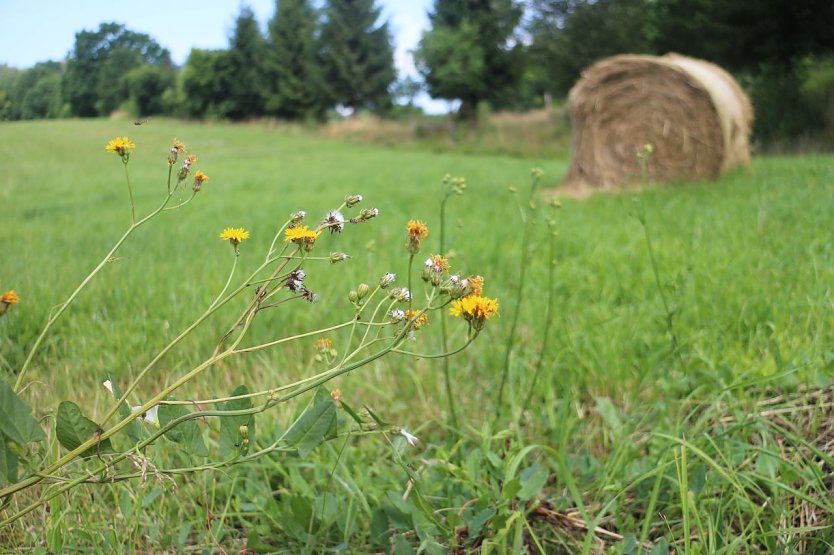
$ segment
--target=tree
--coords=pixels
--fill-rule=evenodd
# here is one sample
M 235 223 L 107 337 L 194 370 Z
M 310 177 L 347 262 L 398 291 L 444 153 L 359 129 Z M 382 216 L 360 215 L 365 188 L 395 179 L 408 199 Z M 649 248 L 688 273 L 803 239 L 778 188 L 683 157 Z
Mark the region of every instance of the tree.
M 15 86 L 13 115 L 14 119 L 27 119 L 56 118 L 62 115 L 63 103 L 61 93 L 62 67 L 60 62 L 51 61 L 39 63 L 22 73 Z
M 182 108 L 186 116 L 201 118 L 206 117 L 223 118 L 227 117 L 233 109 L 230 93 L 233 78 L 229 52 L 224 50 L 211 50 L 192 49 L 180 76 L 183 91 Z
M 461 101 L 460 115 L 465 118 L 475 117 L 477 103 L 485 100 L 498 107 L 506 104 L 507 95 L 513 95 L 523 69 L 521 49 L 514 35 L 522 14 L 522 6 L 515 0 L 436 0 L 433 11 L 429 15 L 432 28 L 424 33 L 415 55 L 418 67 L 426 82 L 432 97 Z
M 175 85 L 176 73 L 173 68 L 167 68 L 148 64 L 144 64 L 133 69 L 126 74 L 123 79 L 124 87 L 135 104 L 137 115 L 153 115 L 165 113 L 170 107 L 165 105 L 165 99 L 169 97 Z
M 125 91 L 121 85 L 123 77 L 132 69 L 144 63 L 168 67 L 172 67 L 170 53 L 148 35 L 127 30 L 123 25 L 112 23 L 102 23 L 97 31 L 82 31 L 76 34 L 74 47 L 69 54 L 62 85 L 65 98 L 69 103 L 72 114 L 84 117 L 108 114 L 119 106 L 125 99 Z
M 592 2 L 585 0 L 539 0 L 533 8 L 527 28 L 532 38 L 529 54 L 537 92 L 565 95 L 577 80 L 584 69 L 603 58 L 618 54 L 654 53 L 653 46 L 650 40 L 651 30 L 651 4 L 643 0 L 599 0 Z
M 320 52 L 324 75 L 327 83 L 330 101 L 350 108 L 355 115 L 360 107 L 381 111 L 390 107 L 391 99 L 389 88 L 396 78 L 393 61 L 393 50 L 387 22 L 379 24 L 381 9 L 376 6 L 374 0 L 328 0 L 325 10 L 325 21 L 322 27 L 320 42 L 321 46 Z
M 230 40 L 229 59 L 231 70 L 231 79 L 229 83 L 230 107 L 227 115 L 233 119 L 241 120 L 264 115 L 266 90 L 264 59 L 267 53 L 266 43 L 251 8 L 244 6 L 236 19 L 234 32 Z
M 834 19 L 834 3 L 829 0 L 776 0 L 753 2 L 727 2 L 720 0 L 657 0 L 655 4 L 655 48 L 661 52 L 675 51 L 709 60 L 742 74 L 750 85 L 753 103 L 756 108 L 755 134 L 766 142 L 774 138 L 790 138 L 817 131 L 826 119 L 803 92 L 807 61 L 834 53 L 834 34 L 831 30 L 831 23 Z
M 318 14 L 308 0 L 277 0 L 274 14 L 268 25 L 269 52 L 266 58 L 268 89 L 266 102 L 267 112 L 282 118 L 295 119 L 322 118 L 327 106 L 321 72 L 317 58 L 317 40 Z

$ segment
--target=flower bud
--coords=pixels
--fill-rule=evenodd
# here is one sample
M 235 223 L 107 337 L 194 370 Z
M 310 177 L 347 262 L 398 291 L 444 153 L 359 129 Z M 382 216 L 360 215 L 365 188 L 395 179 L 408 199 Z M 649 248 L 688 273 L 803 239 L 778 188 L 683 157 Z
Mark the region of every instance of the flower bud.
M 355 290 L 351 290 L 348 295 L 348 299 L 349 299 L 351 303 L 356 303 L 359 299 L 358 292 Z
M 344 200 L 346 207 L 350 208 L 360 203 L 363 199 L 363 195 L 347 195 Z
M 394 273 L 388 272 L 381 277 L 379 282 L 379 286 L 384 289 L 391 285 L 395 281 L 396 277 Z
M 359 299 L 361 299 L 368 295 L 369 289 L 369 285 L 364 283 L 362 283 L 358 286 L 357 290 L 357 294 Z
M 247 425 L 241 425 L 239 428 L 239 433 L 241 437 L 245 439 L 248 438 L 248 433 L 249 429 Z
M 360 218 L 366 221 L 378 216 L 379 212 L 378 208 L 365 208 L 360 211 Z
M 330 260 L 331 264 L 336 264 L 344 261 L 348 259 L 350 256 L 343 252 L 332 252 L 330 255 Z

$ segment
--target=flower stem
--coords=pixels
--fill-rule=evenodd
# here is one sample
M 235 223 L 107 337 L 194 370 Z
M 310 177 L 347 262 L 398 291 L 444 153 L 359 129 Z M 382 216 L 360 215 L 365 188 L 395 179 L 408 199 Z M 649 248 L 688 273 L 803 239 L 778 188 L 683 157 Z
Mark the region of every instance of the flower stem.
M 458 428 L 458 421 L 455 400 L 452 389 L 450 363 L 448 356 L 443 356 L 443 367 L 445 388 L 450 415 L 452 427 L 457 430 Z M 440 254 L 445 256 L 446 252 L 445 243 L 446 204 L 452 193 L 448 191 L 441 202 L 440 211 Z M 440 314 L 441 334 L 441 350 L 444 354 L 448 352 L 448 346 L 446 324 L 446 312 L 441 310 Z M 450 355 L 455 353 L 448 353 Z
M 124 166 L 125 174 L 129 195 L 131 207 L 131 224 L 136 225 L 135 203 L 132 191 L 129 175 L 128 167 L 127 162 L 124 162 Z
M 56 322 L 84 288 L 113 257 L 117 251 L 133 232 L 141 226 L 160 213 L 171 199 L 171 194 L 168 194 L 162 204 L 155 210 L 140 220 L 133 223 L 98 264 L 59 307 L 54 314 L 50 314 L 44 327 L 30 350 L 19 371 L 15 384 L 14 389 L 19 392 L 25 375 L 38 349 L 52 326 Z

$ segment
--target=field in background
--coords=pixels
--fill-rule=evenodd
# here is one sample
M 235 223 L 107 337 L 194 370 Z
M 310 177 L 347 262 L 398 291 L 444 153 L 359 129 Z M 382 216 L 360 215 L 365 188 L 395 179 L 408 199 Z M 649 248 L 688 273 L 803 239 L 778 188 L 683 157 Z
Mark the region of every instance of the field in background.
M 230 471 L 179 477 L 177 494 L 163 481 L 85 487 L 0 536 L 8 551 L 43 545 L 58 553 L 97 544 L 113 550 L 238 549 L 257 540 L 285 551 L 408 552 L 421 544 L 439 552 L 481 540 L 551 552 L 652 550 L 700 552 L 820 548 L 831 537 L 830 456 L 823 446 L 826 393 L 808 398 L 805 388 L 829 384 L 834 364 L 834 242 L 830 226 L 834 203 L 834 158 L 763 158 L 713 184 L 682 184 L 622 195 L 600 195 L 584 201 L 565 199 L 555 214 L 558 224 L 553 289 L 556 308 L 548 351 L 540 353 L 549 263 L 544 217 L 552 189 L 537 198 L 538 219 L 505 405 L 497 407 L 495 395 L 518 283 L 521 230 L 518 206 L 535 165 L 545 170 L 544 185 L 558 184 L 566 167 L 565 149 L 541 138 L 539 156 L 467 155 L 463 149 L 395 148 L 341 141 L 366 136 L 359 123 L 347 122 L 328 139 L 295 128 L 191 124 L 157 119 L 139 128 L 126 121 L 64 121 L 0 125 L 0 241 L 3 245 L 0 290 L 15 288 L 23 300 L 0 320 L 0 366 L 8 382 L 51 308 L 66 296 L 130 222 L 121 164 L 103 148 L 111 137 L 128 134 L 137 144 L 130 167 L 140 213 L 154 206 L 165 190 L 166 152 L 175 135 L 187 144 L 210 179 L 193 204 L 140 230 L 58 324 L 24 394 L 47 425 L 59 399 L 73 399 L 92 416 L 107 410 L 109 401 L 99 381 L 106 371 L 125 381 L 208 304 L 224 281 L 232 253 L 216 236 L 226 226 L 244 226 L 252 232 L 240 259 L 261 251 L 290 212 L 304 208 L 314 221 L 352 192 L 381 210 L 376 220 L 321 239 L 323 251 L 344 250 L 353 257 L 345 265 L 305 267 L 320 303 L 291 305 L 259 321 L 254 338 L 309 329 L 350 316 L 347 291 L 388 271 L 405 276 L 405 222 L 423 218 L 432 230 L 422 254 L 435 252 L 442 175 L 466 176 L 468 191 L 448 203 L 453 267 L 486 276 L 487 293 L 500 299 L 502 313 L 470 349 L 451 359 L 462 427 L 450 431 L 439 362 L 387 358 L 333 383 L 354 406 L 366 405 L 421 437 L 418 449 L 372 436 L 337 440 L 319 448 L 310 460 L 276 456 Z M 183 397 L 233 389 L 237 384 L 271 387 L 309 374 L 314 364 L 312 342 L 215 369 Z M 221 314 L 189 340 L 152 375 L 165 384 L 210 352 L 226 321 Z M 275 436 L 303 406 L 303 401 L 259 416 L 256 440 Z M 525 142 L 525 125 L 513 126 L 486 150 Z M 402 463 L 415 472 L 432 521 L 414 499 Z M 534 361 L 542 357 L 545 371 L 526 405 Z M 521 492 L 506 494 L 509 464 L 516 465 Z M 633 214 L 643 211 L 658 273 L 653 272 L 645 231 Z M 777 421 L 764 410 L 785 409 Z M 438 346 L 418 337 L 427 352 Z
M 451 116 L 432 116 L 418 115 L 393 119 L 385 119 L 363 115 L 359 117 L 333 120 L 315 130 L 319 135 L 344 141 L 366 143 L 377 145 L 424 149 L 436 152 L 495 155 L 532 158 L 566 158 L 570 147 L 570 124 L 568 110 L 561 105 L 550 110 L 534 110 L 521 113 L 480 111 L 477 124 L 457 121 Z

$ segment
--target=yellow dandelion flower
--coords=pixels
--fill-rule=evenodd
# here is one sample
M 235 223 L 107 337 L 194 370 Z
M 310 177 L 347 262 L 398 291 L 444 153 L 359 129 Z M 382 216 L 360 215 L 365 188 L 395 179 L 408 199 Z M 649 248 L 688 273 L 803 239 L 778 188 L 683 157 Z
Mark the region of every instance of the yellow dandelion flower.
M 130 155 L 131 151 L 135 148 L 135 144 L 127 137 L 117 137 L 109 141 L 105 148 L 106 152 L 112 152 L 117 154 L 126 162 Z
M 232 228 L 230 227 L 225 229 L 220 233 L 219 237 L 223 240 L 228 240 L 232 245 L 237 246 L 241 242 L 249 238 L 250 236 L 249 232 L 244 229 L 243 227 L 239 228 Z
M 11 305 L 18 304 L 20 300 L 19 295 L 13 290 L 9 290 L 4 293 L 0 298 L 0 303 L 7 305 Z
M 186 151 L 186 146 L 181 142 L 177 139 L 175 138 L 172 145 L 172 151 L 176 149 L 176 152 L 180 154 L 184 154 Z
M 412 325 L 413 329 L 417 330 L 424 326 L 428 325 L 429 323 L 428 315 L 424 312 L 421 314 L 419 310 L 414 309 L 410 309 L 405 311 L 405 319 L 409 321 L 416 317 Z
M 450 311 L 451 315 L 457 317 L 462 317 L 471 323 L 476 330 L 481 330 L 486 320 L 497 314 L 499 307 L 496 299 L 491 299 L 477 295 L 469 295 L 461 299 L 453 301 Z
M 483 276 L 477 275 L 473 276 L 470 276 L 466 279 L 472 288 L 472 295 L 480 296 L 483 294 L 483 290 L 484 280 Z
M 285 242 L 294 242 L 300 246 L 304 247 L 306 250 L 310 250 L 318 237 L 321 233 L 321 230 L 310 230 L 308 226 L 304 225 L 299 225 L 285 230 Z

